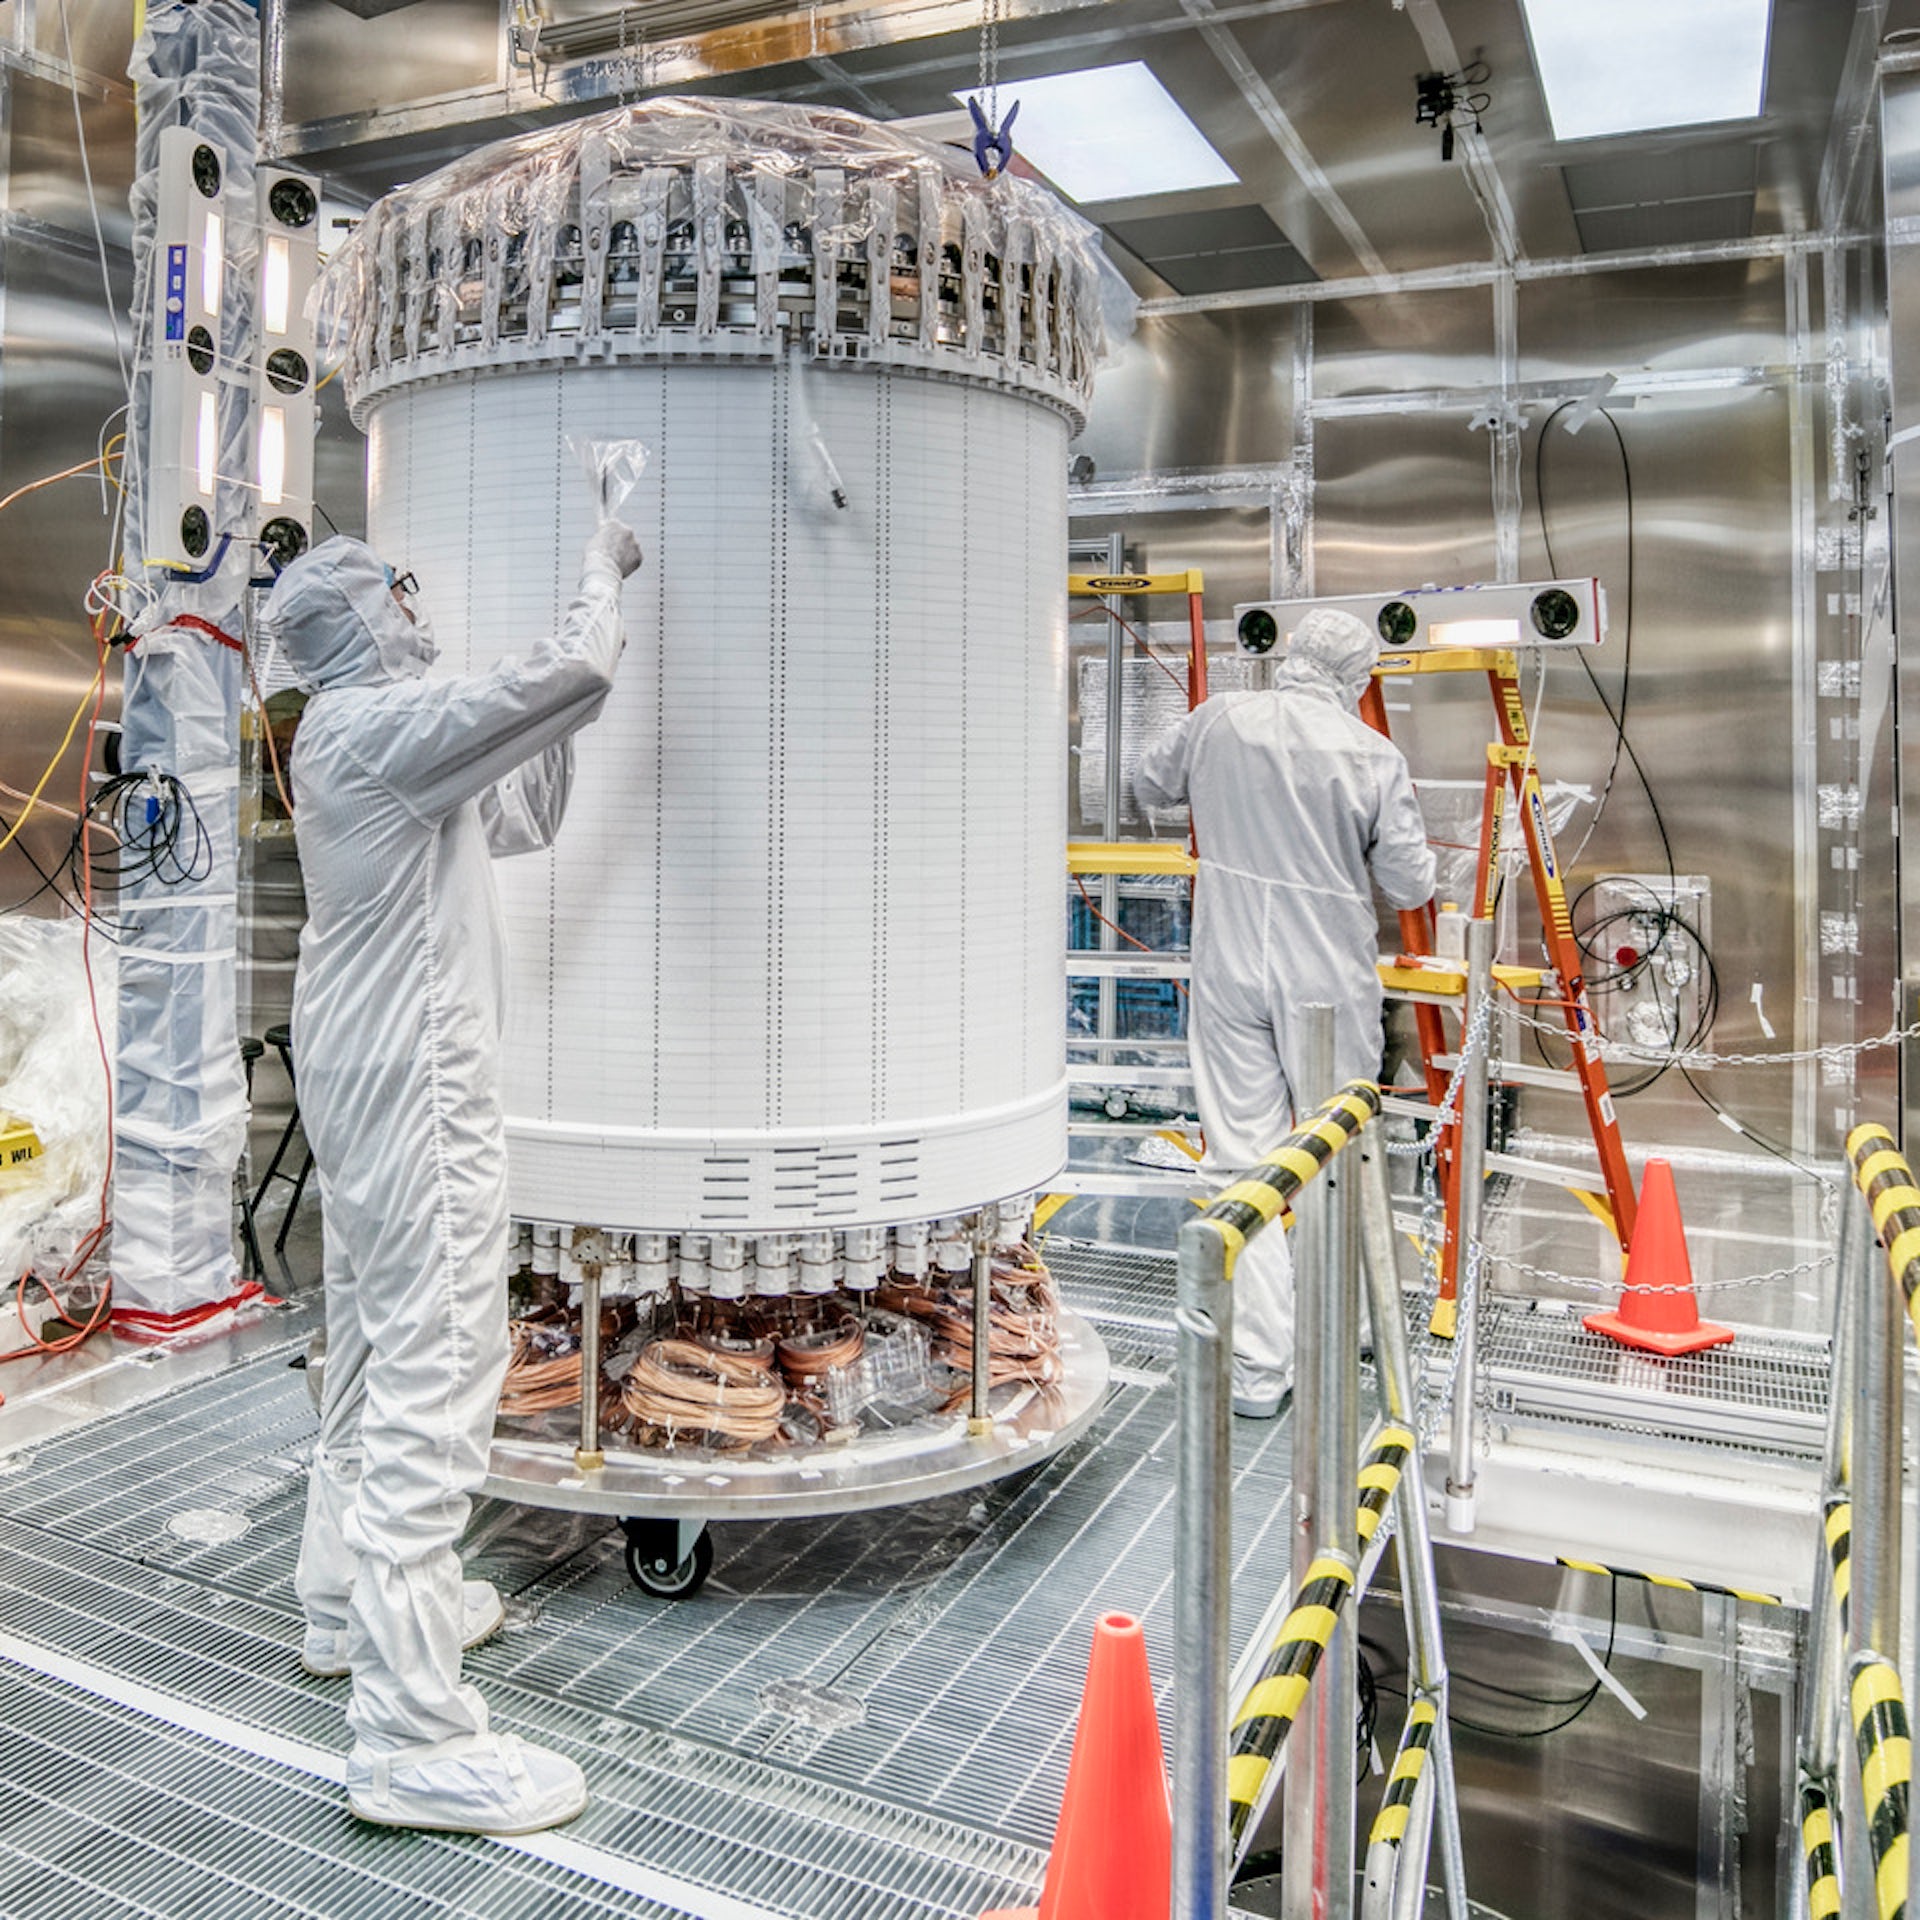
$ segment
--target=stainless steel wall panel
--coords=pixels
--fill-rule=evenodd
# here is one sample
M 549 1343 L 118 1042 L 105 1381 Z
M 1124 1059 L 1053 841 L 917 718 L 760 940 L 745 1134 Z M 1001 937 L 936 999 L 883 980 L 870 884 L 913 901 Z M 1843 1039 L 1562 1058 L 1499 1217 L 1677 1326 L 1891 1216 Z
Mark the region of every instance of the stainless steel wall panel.
M 502 11 L 495 0 L 419 0 L 383 17 L 363 20 L 339 6 L 317 3 L 288 8 L 285 115 L 288 126 L 345 115 L 362 117 L 362 138 L 379 138 L 381 112 L 435 97 L 494 86 L 500 76 Z M 470 130 L 458 143 L 462 152 L 483 136 Z
M 1295 318 L 1287 311 L 1265 310 L 1144 319 L 1118 359 L 1098 376 L 1099 404 L 1073 450 L 1090 454 L 1102 476 L 1210 467 L 1241 467 L 1284 463 L 1292 453 Z
M 1890 74 L 1883 80 L 1881 132 L 1887 241 L 1886 258 L 1892 434 L 1920 433 L 1920 74 Z M 1896 713 L 1920 712 L 1920 646 L 1914 638 L 1920 627 L 1915 595 L 1920 569 L 1920 437 L 1889 450 L 1892 475 L 1891 534 L 1895 588 L 1893 610 Z M 1899 875 L 1901 976 L 1900 1011 L 1904 1022 L 1920 1014 L 1920 875 L 1913 860 L 1903 854 Z M 1904 1050 L 1901 1093 L 1908 1145 L 1920 1113 L 1920 1053 L 1911 1044 Z M 1898 779 L 1902 797 L 1913 794 L 1920 769 L 1912 727 L 1902 728 Z
M 1606 372 L 1661 372 L 1778 365 L 1787 358 L 1782 262 L 1773 259 L 1589 275 L 1580 278 L 1522 283 L 1518 291 L 1524 379 L 1590 379 Z
M 83 477 L 26 495 L 0 514 L 0 698 L 0 780 L 29 792 L 37 781 L 94 673 L 95 652 L 81 601 L 88 582 L 108 560 L 108 530 L 96 481 Z M 0 495 L 93 456 L 98 425 L 124 398 L 92 245 L 29 240 L 13 229 L 0 236 L 0 282 L 5 283 L 0 358 Z M 35 818 L 20 836 L 28 851 L 49 868 L 67 844 L 68 826 L 56 818 Z M 40 884 L 26 861 L 11 850 L 0 858 L 0 906 L 19 900 Z M 72 806 L 79 784 L 80 750 L 77 744 L 62 761 L 47 794 L 61 805 Z M 111 670 L 106 718 L 117 712 L 118 672 Z M 16 820 L 19 803 L 0 796 L 0 815 Z
M 1712 939 L 1721 982 L 1721 1011 L 1709 1043 L 1718 1051 L 1761 1051 L 1793 1044 L 1798 965 L 1795 943 L 1794 651 L 1790 441 L 1787 395 L 1779 389 L 1662 397 L 1619 416 L 1632 464 L 1635 516 L 1635 623 L 1629 735 L 1658 798 L 1677 870 L 1712 875 Z M 1603 423 L 1549 449 L 1548 492 L 1557 564 L 1568 572 L 1600 571 L 1609 589 L 1614 638 L 1590 663 L 1617 707 L 1625 657 L 1624 499 L 1617 454 Z M 1554 777 L 1603 784 L 1614 735 L 1575 660 L 1553 656 L 1540 754 Z M 1607 807 L 1572 881 L 1575 889 L 1596 872 L 1664 872 L 1667 857 L 1632 763 L 1623 757 Z M 1629 1126 L 1635 1140 L 1726 1142 L 1719 1126 L 1676 1074 L 1631 1103 Z M 1787 1140 L 1793 1076 L 1786 1068 L 1746 1070 L 1705 1083 L 1721 1102 L 1776 1140 Z M 1529 515 L 1522 573 L 1546 566 L 1536 515 Z M 1767 1040 L 1749 996 L 1756 981 L 1781 1039 Z
M 1385 582 L 1458 584 L 1492 578 L 1493 546 L 1487 441 L 1458 417 L 1404 415 L 1318 421 L 1315 440 L 1316 590 L 1325 594 L 1367 591 Z
M 1499 380 L 1494 341 L 1494 290 L 1487 286 L 1430 291 L 1407 297 L 1324 302 L 1313 309 L 1314 399 L 1321 402 L 1428 387 L 1456 389 L 1464 395 L 1487 390 Z
M 66 0 L 63 20 L 60 0 L 32 0 L 26 11 L 24 43 L 49 62 L 65 68 L 69 38 L 73 63 L 83 77 L 83 85 L 103 86 L 130 100 L 131 88 L 126 74 L 133 38 L 134 8 L 115 5 L 88 4 L 88 0 Z
M 1232 648 L 1231 624 L 1234 605 L 1269 596 L 1269 515 L 1265 508 L 1245 505 L 1206 510 L 1131 512 L 1113 519 L 1074 511 L 1070 529 L 1075 542 L 1122 534 L 1131 564 L 1157 572 L 1199 567 L 1205 574 L 1204 610 L 1210 627 L 1209 648 Z M 1156 597 L 1150 604 L 1156 651 L 1172 647 L 1183 661 L 1186 652 L 1187 606 L 1183 597 Z M 1095 614 L 1074 620 L 1075 632 L 1096 630 L 1103 624 Z M 1072 610 L 1077 615 L 1093 603 L 1076 601 Z
M 7 131 L 7 210 L 91 240 L 92 229 L 85 185 L 77 154 L 73 95 L 63 86 L 30 74 L 14 74 L 10 80 L 11 109 Z M 130 96 L 95 97 L 82 93 L 81 111 L 102 230 L 110 247 L 130 248 L 132 223 L 128 197 L 132 179 L 133 108 Z

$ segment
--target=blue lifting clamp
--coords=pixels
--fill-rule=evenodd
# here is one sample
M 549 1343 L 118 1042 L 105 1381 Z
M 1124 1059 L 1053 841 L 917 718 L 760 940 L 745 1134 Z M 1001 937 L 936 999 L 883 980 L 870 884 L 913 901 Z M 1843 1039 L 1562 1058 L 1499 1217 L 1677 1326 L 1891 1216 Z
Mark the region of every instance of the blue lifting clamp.
M 969 97 L 968 107 L 976 129 L 973 145 L 974 156 L 981 173 L 989 180 L 995 179 L 1010 167 L 1014 151 L 1010 132 L 1019 110 L 1019 101 L 1013 103 L 1002 126 L 997 131 L 988 122 L 977 97 Z

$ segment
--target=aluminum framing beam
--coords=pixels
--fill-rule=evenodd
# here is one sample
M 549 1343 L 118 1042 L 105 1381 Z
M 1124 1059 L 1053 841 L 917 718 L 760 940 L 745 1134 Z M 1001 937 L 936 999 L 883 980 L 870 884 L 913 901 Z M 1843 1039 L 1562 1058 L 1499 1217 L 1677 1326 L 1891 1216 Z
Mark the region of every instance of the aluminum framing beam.
M 1465 263 L 1393 274 L 1380 281 L 1362 277 L 1146 300 L 1139 305 L 1141 318 L 1171 317 L 1183 314 L 1284 307 L 1378 296 L 1494 285 L 1508 275 L 1521 284 L 1607 273 L 1779 258 L 1834 246 L 1845 247 L 1872 244 L 1878 236 L 1862 232 L 1760 235 L 1747 240 L 1708 242 L 1565 256 Z

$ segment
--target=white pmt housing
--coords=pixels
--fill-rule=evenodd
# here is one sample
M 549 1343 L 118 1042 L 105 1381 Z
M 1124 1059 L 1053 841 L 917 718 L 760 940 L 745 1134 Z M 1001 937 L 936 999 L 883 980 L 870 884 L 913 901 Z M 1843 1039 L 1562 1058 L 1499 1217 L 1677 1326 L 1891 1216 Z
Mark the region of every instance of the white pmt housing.
M 1103 342 L 1091 231 L 1044 192 L 850 115 L 730 102 L 666 100 L 488 149 L 374 207 L 336 270 L 331 297 L 350 327 L 346 385 L 370 441 L 369 539 L 391 564 L 417 572 L 451 669 L 486 668 L 559 620 L 596 510 L 574 441 L 637 438 L 650 458 L 622 507 L 647 555 L 624 600 L 629 648 L 605 716 L 580 738 L 572 807 L 556 850 L 498 866 L 514 957 L 506 1088 L 513 1212 L 522 1219 L 731 1236 L 894 1226 L 962 1212 L 1042 1184 L 1065 1159 L 1062 1001 L 1067 459 Z

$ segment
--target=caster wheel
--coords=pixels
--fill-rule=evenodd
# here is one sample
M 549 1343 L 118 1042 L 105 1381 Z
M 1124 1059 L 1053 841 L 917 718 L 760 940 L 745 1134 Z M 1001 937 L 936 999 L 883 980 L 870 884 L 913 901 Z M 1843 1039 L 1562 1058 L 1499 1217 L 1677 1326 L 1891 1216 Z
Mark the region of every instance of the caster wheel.
M 704 1585 L 713 1567 L 714 1551 L 711 1533 L 702 1531 L 687 1558 L 674 1567 L 663 1566 L 659 1560 L 648 1556 L 639 1542 L 630 1536 L 626 1542 L 625 1557 L 628 1572 L 635 1585 L 656 1598 L 674 1600 L 692 1598 Z

